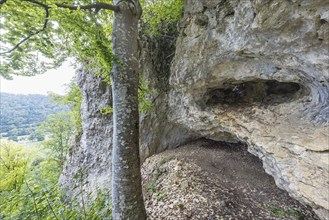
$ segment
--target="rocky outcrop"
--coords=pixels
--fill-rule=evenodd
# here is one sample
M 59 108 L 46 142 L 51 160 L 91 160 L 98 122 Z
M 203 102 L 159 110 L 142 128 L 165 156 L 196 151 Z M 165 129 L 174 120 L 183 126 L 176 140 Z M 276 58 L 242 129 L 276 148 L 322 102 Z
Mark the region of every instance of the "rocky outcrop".
M 112 125 L 112 114 L 106 115 L 102 113 L 102 108 L 112 106 L 112 100 L 111 87 L 106 83 L 102 81 L 101 77 L 95 76 L 93 72 L 81 68 L 78 70 L 77 77 L 77 81 L 82 93 L 81 115 L 82 117 L 82 134 L 78 136 L 72 146 L 68 159 L 61 176 L 59 182 L 66 190 L 68 196 L 72 198 L 79 194 L 79 200 L 83 190 L 85 196 L 92 192 L 96 192 L 97 189 L 109 189 L 111 184 L 111 162 L 112 140 L 112 134 L 113 130 Z
M 165 150 L 174 148 L 194 138 L 193 132 L 190 131 L 183 126 L 181 126 L 174 122 L 169 120 L 169 114 L 170 109 L 168 105 L 169 80 L 170 72 L 170 66 L 175 53 L 175 46 L 177 35 L 176 31 L 169 28 L 168 33 L 155 37 L 143 36 L 142 40 L 143 46 L 141 57 L 140 65 L 142 76 L 149 84 L 149 88 L 152 92 L 148 96 L 148 100 L 152 102 L 152 107 L 150 111 L 142 112 L 140 118 L 140 147 L 141 161 L 144 161 L 148 157 Z
M 312 206 L 316 213 L 323 219 L 328 219 L 329 213 L 329 66 L 329 2 L 320 0 L 309 1 L 305 0 L 266 0 L 262 1 L 256 0 L 186 0 L 184 15 L 178 26 L 180 31 L 175 50 L 175 37 L 168 35 L 156 38 L 142 37 L 141 74 L 149 83 L 154 93 L 148 95 L 153 104 L 152 110 L 141 114 L 140 123 L 140 149 L 142 160 L 152 155 L 177 146 L 189 140 L 200 137 L 229 142 L 245 142 L 250 152 L 260 158 L 267 173 L 273 176 L 277 185 L 299 201 Z M 83 120 L 83 132 L 69 158 L 60 181 L 71 193 L 75 185 L 83 183 L 86 191 L 91 192 L 98 188 L 110 188 L 112 128 L 112 116 L 101 114 L 100 108 L 111 105 L 110 87 L 90 72 L 81 70 L 79 78 L 79 84 L 83 94 L 82 114 Z
M 171 72 L 169 102 L 170 110 L 170 120 L 201 136 L 215 140 L 240 141 L 247 143 L 250 152 L 262 159 L 265 171 L 273 176 L 278 186 L 288 192 L 291 196 L 312 206 L 321 218 L 328 219 L 329 213 L 329 80 L 328 72 L 329 26 L 329 2 L 320 0 L 302 1 L 268 0 L 264 1 L 248 0 L 239 1 L 187 0 L 183 19 L 180 23 L 180 36 L 177 42 L 177 48 Z
M 83 96 L 81 109 L 82 119 L 82 134 L 76 138 L 60 179 L 60 184 L 68 191 L 68 196 L 72 198 L 77 194 L 81 193 L 81 185 L 86 196 L 98 190 L 110 189 L 111 185 L 111 172 L 112 130 L 112 114 L 104 115 L 101 111 L 103 107 L 112 107 L 112 98 L 110 85 L 102 81 L 101 77 L 97 76 L 92 72 L 81 68 L 78 72 L 77 80 Z M 195 137 L 187 129 L 173 122 L 169 121 L 168 114 L 169 109 L 168 104 L 168 100 L 170 68 L 171 62 L 175 52 L 175 45 L 177 33 L 173 32 L 165 36 L 159 36 L 154 38 L 143 36 L 142 41 L 142 47 L 140 65 L 142 78 L 148 82 L 149 90 L 153 92 L 148 95 L 147 99 L 152 102 L 152 109 L 141 113 L 140 120 L 140 151 L 141 161 L 152 155 L 168 149 L 174 148 Z

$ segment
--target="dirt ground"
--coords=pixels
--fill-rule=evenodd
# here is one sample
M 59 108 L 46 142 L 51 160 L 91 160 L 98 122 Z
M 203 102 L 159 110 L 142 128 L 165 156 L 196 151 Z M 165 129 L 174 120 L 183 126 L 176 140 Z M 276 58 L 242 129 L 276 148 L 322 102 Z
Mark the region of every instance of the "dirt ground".
M 279 189 L 275 184 L 274 179 L 265 172 L 262 166 L 262 162 L 256 157 L 247 152 L 246 146 L 239 144 L 231 144 L 212 141 L 203 139 L 154 156 L 146 160 L 142 169 L 145 203 L 148 215 L 148 219 L 162 219 L 166 220 L 193 219 L 225 220 L 234 219 L 240 220 L 269 219 L 295 219 L 302 220 L 319 219 L 312 211 L 310 207 L 304 205 L 293 199 L 284 191 Z

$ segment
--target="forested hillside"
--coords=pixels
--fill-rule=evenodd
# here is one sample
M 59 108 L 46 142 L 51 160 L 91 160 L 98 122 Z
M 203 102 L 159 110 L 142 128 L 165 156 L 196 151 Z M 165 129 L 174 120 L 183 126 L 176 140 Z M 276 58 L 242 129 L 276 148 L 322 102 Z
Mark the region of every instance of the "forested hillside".
M 50 96 L 40 95 L 21 95 L 5 93 L 0 93 L 0 132 L 2 137 L 17 141 L 19 139 L 18 137 L 32 134 L 39 123 L 45 120 L 48 115 L 56 113 L 64 109 L 64 107 L 58 105 L 54 102 L 52 102 Z

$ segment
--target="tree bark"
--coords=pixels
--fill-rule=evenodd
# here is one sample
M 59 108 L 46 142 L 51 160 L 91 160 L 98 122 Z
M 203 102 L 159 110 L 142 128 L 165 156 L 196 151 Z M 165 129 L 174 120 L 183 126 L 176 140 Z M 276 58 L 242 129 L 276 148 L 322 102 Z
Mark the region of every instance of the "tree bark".
M 139 128 L 138 95 L 139 74 L 138 65 L 138 21 L 141 14 L 141 9 L 138 0 L 114 0 L 114 4 L 119 6 L 119 11 L 115 13 L 113 28 L 113 51 L 115 56 L 120 62 L 114 62 L 111 77 L 112 83 L 113 105 L 114 112 L 113 117 L 113 127 L 114 125 L 113 138 L 112 167 L 112 212 L 113 220 L 125 220 L 132 219 L 141 220 L 146 219 L 145 209 L 143 199 L 141 183 L 140 161 L 139 154 Z

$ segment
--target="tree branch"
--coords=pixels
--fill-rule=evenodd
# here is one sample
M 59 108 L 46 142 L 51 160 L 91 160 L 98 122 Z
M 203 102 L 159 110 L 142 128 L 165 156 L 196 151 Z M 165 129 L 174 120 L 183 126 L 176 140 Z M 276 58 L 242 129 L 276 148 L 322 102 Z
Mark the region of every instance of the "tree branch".
M 99 2 L 100 3 L 96 3 L 88 5 L 84 5 L 72 6 L 64 4 L 58 3 L 54 3 L 57 7 L 61 8 L 65 8 L 73 11 L 74 10 L 89 10 L 94 9 L 97 11 L 104 9 L 113 11 L 117 12 L 119 11 L 119 7 L 117 6 L 105 3 Z M 52 8 L 48 6 L 35 0 L 23 0 L 25 1 L 37 4 L 43 7 L 45 7 Z M 5 0 L 0 0 L 3 1 L 7 1 Z
M 119 11 L 119 7 L 114 5 L 109 4 L 100 2 L 101 3 L 89 4 L 91 5 L 77 6 L 71 6 L 63 4 L 55 3 L 56 6 L 62 8 L 66 8 L 72 10 L 79 10 L 77 9 L 84 10 L 88 10 L 95 9 L 95 11 L 99 11 L 101 9 L 111 10 L 112 11 L 117 12 Z
M 48 23 L 49 13 L 49 7 L 46 5 L 42 3 L 31 0 L 31 2 L 40 6 L 44 8 L 45 10 L 45 17 L 44 22 L 42 28 L 43 29 L 38 30 L 32 34 L 24 38 L 16 44 L 13 48 L 9 50 L 4 52 L 0 52 L 0 55 L 2 55 L 10 53 L 20 47 L 21 45 L 32 37 L 38 34 L 46 29 Z M 3 0 L 1 1 L 5 1 L 7 0 Z
M 43 3 L 39 2 L 35 0 L 22 0 L 24 1 L 32 3 L 42 7 L 45 9 L 45 16 L 44 23 L 42 29 L 41 29 L 30 35 L 24 38 L 16 44 L 13 48 L 9 50 L 4 52 L 0 52 L 0 55 L 2 55 L 10 53 L 20 47 L 21 45 L 32 37 L 39 34 L 40 32 L 44 31 L 47 27 L 49 16 L 49 9 L 51 9 L 51 7 Z M 97 3 L 83 6 L 71 6 L 64 4 L 55 3 L 56 6 L 60 8 L 65 8 L 73 11 L 76 10 L 90 10 L 94 9 L 96 13 L 100 10 L 103 9 L 110 10 L 116 12 L 120 11 L 118 6 L 100 2 L 101 3 Z M 0 0 L 0 9 L 3 4 L 5 4 L 7 0 Z

